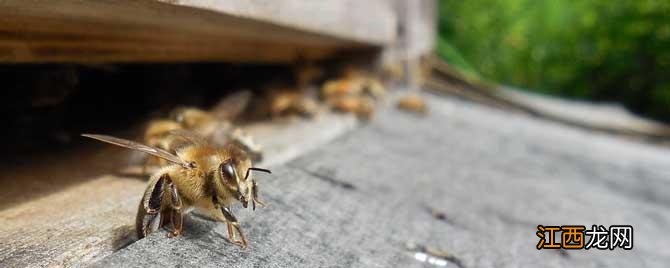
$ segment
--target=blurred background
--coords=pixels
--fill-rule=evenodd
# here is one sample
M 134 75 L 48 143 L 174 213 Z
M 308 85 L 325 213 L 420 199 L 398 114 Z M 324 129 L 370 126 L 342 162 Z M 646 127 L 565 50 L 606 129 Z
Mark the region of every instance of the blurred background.
M 439 35 L 436 46 L 438 54 L 453 66 L 472 78 L 502 83 L 531 91 L 544 93 L 567 98 L 603 102 L 615 102 L 621 104 L 634 113 L 661 121 L 670 123 L 670 2 L 662 0 L 630 1 L 603 1 L 593 0 L 575 1 L 491 0 L 469 1 L 439 0 Z

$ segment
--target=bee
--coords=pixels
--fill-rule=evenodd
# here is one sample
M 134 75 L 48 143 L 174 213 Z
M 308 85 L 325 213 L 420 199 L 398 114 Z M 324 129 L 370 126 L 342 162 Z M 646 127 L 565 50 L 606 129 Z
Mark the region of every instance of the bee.
M 277 119 L 296 115 L 305 118 L 311 118 L 317 114 L 318 110 L 318 103 L 312 97 L 310 88 L 299 88 L 291 85 L 287 85 L 280 83 L 266 84 L 262 89 L 261 95 L 254 102 L 251 106 L 255 108 L 251 112 L 253 119 L 259 120 L 270 119 Z
M 204 137 L 208 137 L 218 128 L 230 128 L 232 125 L 229 120 L 223 118 L 219 118 L 212 113 L 195 107 L 177 107 L 171 112 L 170 117 L 171 120 L 180 124 L 182 128 L 196 132 Z
M 428 110 L 428 108 L 423 98 L 419 96 L 414 94 L 410 94 L 401 98 L 398 102 L 398 108 L 408 111 L 420 114 L 426 114 Z
M 252 94 L 249 90 L 244 90 L 230 95 L 225 98 L 209 111 L 207 111 L 194 107 L 176 107 L 170 114 L 170 120 L 180 124 L 182 128 L 194 132 L 203 137 L 210 137 L 216 131 L 220 129 L 231 130 L 233 127 L 232 121 L 238 118 L 246 109 L 250 101 Z
M 182 233 L 183 215 L 195 209 L 208 215 L 219 221 L 226 223 L 229 241 L 246 249 L 248 243 L 238 221 L 231 211 L 231 206 L 238 202 L 246 209 L 251 202 L 251 207 L 254 211 L 257 203 L 261 207 L 266 205 L 258 197 L 258 186 L 250 171 L 271 172 L 267 169 L 253 167 L 252 162 L 244 150 L 233 144 L 218 147 L 210 145 L 203 138 L 191 133 L 179 132 L 171 134 L 175 140 L 182 140 L 174 154 L 162 149 L 123 139 L 110 136 L 93 134 L 82 134 L 82 136 L 149 154 L 163 159 L 170 163 L 152 174 L 139 206 L 136 219 L 136 229 L 138 237 L 142 238 L 159 228 L 166 228 L 169 232 L 168 237 L 175 237 Z
M 183 129 L 181 124 L 172 120 L 157 120 L 151 121 L 145 129 L 144 140 L 146 144 L 151 146 L 163 148 L 167 148 L 164 139 L 165 135 L 171 131 Z
M 350 96 L 342 97 L 330 100 L 329 101 L 330 106 L 337 111 L 353 113 L 361 119 L 370 120 L 374 113 L 374 102 L 370 98 L 362 97 Z
M 405 75 L 404 67 L 402 63 L 397 61 L 387 61 L 389 62 L 384 62 L 381 67 L 381 71 L 382 75 L 385 79 L 386 80 L 394 80 L 398 81 L 403 79 Z
M 315 101 L 307 97 L 307 95 L 302 89 L 292 88 L 270 88 L 266 90 L 269 113 L 272 118 L 277 118 L 289 114 L 297 114 L 306 117 L 312 117 L 316 112 L 318 105 Z
M 382 82 L 376 77 L 373 74 L 353 68 L 346 68 L 343 72 L 341 78 L 327 81 L 323 84 L 321 91 L 322 98 L 328 99 L 347 96 L 368 96 L 374 99 L 380 99 L 385 95 L 386 89 Z
M 183 128 L 182 125 L 172 120 L 161 119 L 151 121 L 147 126 L 145 130 L 144 137 L 144 141 L 147 145 L 160 148 L 165 149 L 169 148 L 171 141 L 165 138 L 170 132 L 184 129 Z M 148 165 L 157 165 L 161 166 L 167 164 L 166 161 L 159 158 L 153 157 L 146 157 L 142 166 L 142 174 L 146 174 L 146 170 Z
M 169 149 L 177 136 L 170 133 L 184 130 L 195 133 L 201 137 L 210 138 L 217 133 L 223 133 L 220 144 L 231 143 L 235 143 L 242 147 L 251 157 L 253 161 L 258 161 L 262 160 L 262 148 L 254 141 L 252 137 L 244 133 L 241 129 L 234 127 L 231 121 L 238 116 L 246 107 L 251 95 L 250 91 L 241 91 L 226 98 L 221 102 L 210 112 L 194 107 L 179 107 L 173 110 L 170 114 L 170 119 L 162 119 L 150 121 L 146 128 L 144 137 L 144 141 L 146 145 L 160 148 L 169 152 L 175 153 Z M 157 160 L 153 163 L 161 166 L 167 163 L 163 160 Z M 152 158 L 147 158 L 142 170 L 146 170 L 147 164 L 152 161 Z
M 380 99 L 385 95 L 386 90 L 381 81 L 370 74 L 351 68 L 345 69 L 345 71 L 342 78 L 331 80 L 324 83 L 321 89 L 321 96 L 334 110 L 356 114 L 359 118 L 366 119 L 370 119 L 374 113 L 374 107 L 375 101 Z

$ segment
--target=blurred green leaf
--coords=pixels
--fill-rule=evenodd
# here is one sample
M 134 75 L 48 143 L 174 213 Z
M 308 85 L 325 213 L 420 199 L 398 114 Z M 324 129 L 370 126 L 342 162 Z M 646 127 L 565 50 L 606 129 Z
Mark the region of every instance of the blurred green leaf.
M 550 0 L 541 1 L 529 0 L 480 0 L 474 1 L 440 0 L 438 53 L 449 62 L 466 73 L 507 84 L 538 91 L 567 97 L 620 102 L 633 111 L 662 120 L 670 122 L 670 38 L 670 1 L 658 0 L 625 1 L 621 0 L 609 1 L 590 0 L 576 1 Z

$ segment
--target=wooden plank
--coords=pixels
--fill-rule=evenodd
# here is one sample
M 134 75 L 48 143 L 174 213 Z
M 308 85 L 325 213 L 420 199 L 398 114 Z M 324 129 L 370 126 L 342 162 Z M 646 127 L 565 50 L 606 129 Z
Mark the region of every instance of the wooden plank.
M 392 0 L 391 2 L 398 15 L 398 32 L 397 41 L 392 44 L 389 48 L 386 56 L 394 59 L 415 60 L 422 56 L 427 55 L 432 51 L 436 41 L 437 23 L 437 1 L 431 0 L 417 0 L 413 1 L 399 0 Z
M 392 0 L 323 0 L 315 1 L 293 0 L 275 0 L 271 1 L 263 0 L 226 1 L 214 0 L 158 0 L 177 5 L 207 9 L 246 18 L 263 21 L 316 33 L 320 33 L 369 44 L 388 45 L 396 39 L 397 11 Z
M 489 105 L 518 111 L 573 126 L 599 131 L 663 142 L 670 139 L 670 126 L 636 116 L 621 110 L 614 111 L 607 108 L 598 108 L 594 105 L 588 105 L 581 103 L 555 99 L 548 97 L 527 93 L 469 78 L 455 70 L 434 54 L 429 60 L 434 71 L 432 78 L 427 81 L 429 88 Z
M 166 232 L 156 233 L 117 252 L 91 267 L 409 267 L 456 268 L 493 267 L 667 267 L 670 260 L 667 237 L 657 232 L 670 224 L 670 150 L 598 133 L 583 131 L 524 115 L 448 98 L 428 97 L 430 112 L 421 118 L 393 108 L 383 110 L 366 126 L 274 170 L 272 176 L 263 176 L 263 198 L 270 205 L 254 212 L 240 209 L 236 212 L 249 241 L 249 247 L 245 251 L 226 241 L 226 225 L 191 216 L 187 218 L 182 237 L 166 239 Z M 561 224 L 565 222 L 580 224 L 602 223 L 606 226 L 620 222 L 634 226 L 634 250 L 537 250 L 537 224 Z
M 339 7 L 338 12 L 343 13 L 356 6 L 347 6 L 343 3 L 330 2 L 323 5 L 312 5 L 313 10 L 303 8 L 299 12 L 309 13 L 302 21 L 293 13 L 286 13 L 277 24 L 266 16 L 264 22 L 247 15 L 243 17 L 224 12 L 236 12 L 232 9 L 226 9 L 222 1 L 182 1 L 178 5 L 147 0 L 137 1 L 125 0 L 121 1 L 101 0 L 78 1 L 74 0 L 56 0 L 47 2 L 34 0 L 0 0 L 0 62 L 83 62 L 174 61 L 287 62 L 299 59 L 318 59 L 330 56 L 341 50 L 364 49 L 393 40 L 385 29 L 392 26 L 394 16 L 391 9 L 379 8 L 380 13 L 368 14 L 363 21 L 359 12 L 340 28 L 331 20 L 342 19 L 344 15 L 336 16 L 326 16 L 328 6 Z M 391 18 L 377 23 L 365 24 L 375 19 L 387 16 Z M 348 34 L 349 29 L 366 29 L 365 34 L 353 31 Z M 285 20 L 289 15 L 295 19 L 292 23 Z M 330 19 L 325 22 L 318 23 L 319 18 Z M 375 2 L 380 8 L 385 6 L 380 2 Z
M 4 186 L 0 199 L 0 267 L 28 266 L 33 267 L 82 265 L 102 258 L 134 241 L 134 219 L 138 204 L 146 185 L 146 177 L 126 177 L 118 172 L 126 165 L 141 160 L 140 155 L 121 149 L 83 139 L 79 142 L 91 143 L 89 147 L 34 159 L 31 165 L 16 166 L 3 168 L 0 174 L 0 184 Z M 288 120 L 252 124 L 244 127 L 264 148 L 265 160 L 257 165 L 270 168 L 290 160 L 329 141 L 355 127 L 357 121 L 353 116 L 325 113 L 311 120 Z

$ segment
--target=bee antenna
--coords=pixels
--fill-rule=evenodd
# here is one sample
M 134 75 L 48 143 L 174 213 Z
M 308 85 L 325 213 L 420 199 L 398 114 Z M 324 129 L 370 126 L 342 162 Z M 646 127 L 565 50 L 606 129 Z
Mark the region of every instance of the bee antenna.
M 249 175 L 251 170 L 259 171 L 269 173 L 267 174 L 271 174 L 271 171 L 268 169 L 259 168 L 255 167 L 251 167 L 247 170 L 244 180 L 246 180 L 247 179 Z
M 264 172 L 270 174 L 272 173 L 271 170 L 267 169 L 259 168 L 255 167 L 251 167 L 251 168 L 248 169 L 250 170 L 254 170 Z

